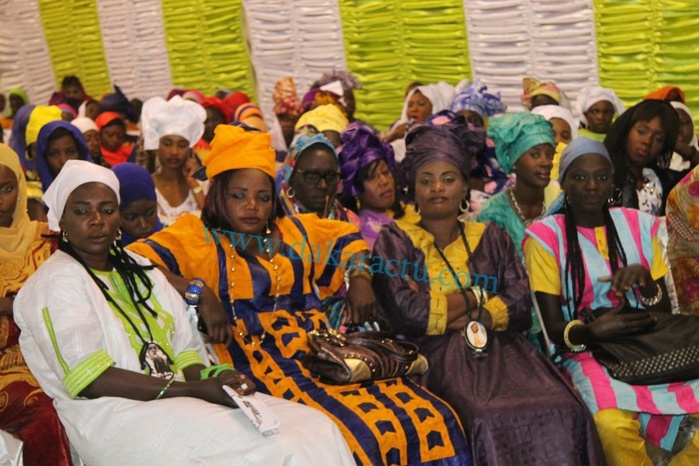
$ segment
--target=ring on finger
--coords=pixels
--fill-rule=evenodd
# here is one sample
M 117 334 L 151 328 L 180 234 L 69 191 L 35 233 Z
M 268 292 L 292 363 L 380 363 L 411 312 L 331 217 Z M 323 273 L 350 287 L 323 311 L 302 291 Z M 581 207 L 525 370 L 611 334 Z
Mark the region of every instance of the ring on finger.
M 241 390 L 246 390 L 248 389 L 248 385 L 244 382 L 243 383 L 239 385 L 239 388 L 243 389 Z

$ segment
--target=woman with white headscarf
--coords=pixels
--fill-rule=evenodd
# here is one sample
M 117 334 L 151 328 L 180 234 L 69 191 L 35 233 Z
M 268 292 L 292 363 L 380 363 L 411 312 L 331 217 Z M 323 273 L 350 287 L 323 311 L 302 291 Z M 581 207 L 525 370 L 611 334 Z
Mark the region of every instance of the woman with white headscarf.
M 699 147 L 696 134 L 696 129 L 691 110 L 684 104 L 678 101 L 671 101 L 669 102 L 675 109 L 679 117 L 680 121 L 679 131 L 674 152 L 671 158 L 669 168 L 671 170 L 679 172 L 688 170 L 697 164 L 698 152 Z
M 159 167 L 152 177 L 156 187 L 159 218 L 164 225 L 170 225 L 181 215 L 188 212 L 196 213 L 204 206 L 204 193 L 200 182 L 193 177 L 193 173 L 200 166 L 191 149 L 203 135 L 206 110 L 199 104 L 176 96 L 167 101 L 160 97 L 151 98 L 143 104 L 141 122 L 145 150 L 157 151 Z
M 576 103 L 576 109 L 582 124 L 579 135 L 601 142 L 603 141 L 610 127 L 615 116 L 618 116 L 625 111 L 625 107 L 612 89 L 602 87 L 595 85 L 589 85 L 582 88 L 578 96 Z
M 408 92 L 404 104 L 400 120 L 394 124 L 390 132 L 385 140 L 391 144 L 394 150 L 396 162 L 400 162 L 405 156 L 406 147 L 404 138 L 411 127 L 416 124 L 422 123 L 431 116 L 443 110 L 449 109 L 455 94 L 455 90 L 453 86 L 441 80 L 440 82 L 428 85 L 422 85 L 415 87 Z
M 119 182 L 114 172 L 86 161 L 69 161 L 45 194 L 50 230 L 62 232 L 59 248 L 22 287 L 15 300 L 17 325 L 21 328 L 20 345 L 27 364 L 51 398 L 73 446 L 84 461 L 91 465 L 171 464 L 244 465 L 349 465 L 355 463 L 339 430 L 329 418 L 314 409 L 256 393 L 253 381 L 226 364 L 207 369 L 202 341 L 191 324 L 181 297 L 146 259 L 124 250 L 119 243 Z M 234 390 L 246 400 L 263 402 L 281 422 L 278 435 L 263 436 L 237 407 L 227 390 Z

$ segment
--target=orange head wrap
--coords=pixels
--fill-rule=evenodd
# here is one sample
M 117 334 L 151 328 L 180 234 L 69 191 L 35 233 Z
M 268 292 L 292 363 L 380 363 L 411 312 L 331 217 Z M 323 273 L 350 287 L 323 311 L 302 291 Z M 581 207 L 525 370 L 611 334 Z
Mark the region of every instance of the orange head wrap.
M 271 134 L 252 131 L 246 131 L 241 127 L 226 125 L 218 125 L 215 130 L 215 135 L 211 143 L 211 150 L 203 161 L 208 179 L 212 179 L 216 175 L 229 170 L 250 168 L 257 169 L 274 178 L 275 172 L 275 152 L 271 147 Z

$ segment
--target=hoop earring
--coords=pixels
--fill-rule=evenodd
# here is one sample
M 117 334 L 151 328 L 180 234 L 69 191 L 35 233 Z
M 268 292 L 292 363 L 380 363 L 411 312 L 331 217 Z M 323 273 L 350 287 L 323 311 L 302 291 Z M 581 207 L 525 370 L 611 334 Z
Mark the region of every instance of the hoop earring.
M 469 203 L 468 199 L 464 198 L 460 204 L 459 209 L 462 213 L 465 213 L 469 211 L 470 207 L 470 201 Z
M 68 238 L 67 234 L 65 230 L 64 229 L 61 233 L 61 240 L 66 243 L 68 242 Z
M 122 237 L 122 233 L 121 229 L 119 229 L 117 234 L 115 238 L 115 242 L 121 241 Z
M 413 209 L 416 214 L 416 215 L 420 215 L 420 211 L 419 207 L 417 203 L 414 203 L 414 205 Z
M 294 198 L 295 192 L 292 187 L 291 186 L 287 188 L 286 193 L 286 194 L 289 199 L 293 199 Z

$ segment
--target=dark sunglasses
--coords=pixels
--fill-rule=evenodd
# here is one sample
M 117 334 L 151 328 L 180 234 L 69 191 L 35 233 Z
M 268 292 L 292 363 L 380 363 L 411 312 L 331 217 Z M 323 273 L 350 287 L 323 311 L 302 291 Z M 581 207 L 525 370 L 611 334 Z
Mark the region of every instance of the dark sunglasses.
M 307 184 L 314 185 L 319 183 L 322 178 L 329 185 L 337 185 L 340 181 L 341 177 L 340 173 L 336 172 L 329 172 L 323 173 L 316 171 L 306 171 L 299 169 L 295 170 L 302 175 L 304 180 Z

